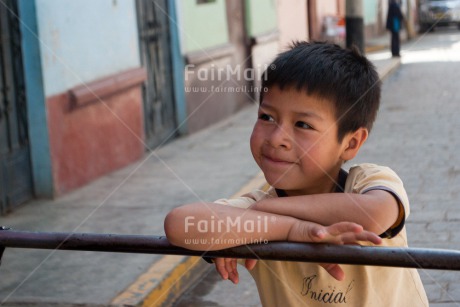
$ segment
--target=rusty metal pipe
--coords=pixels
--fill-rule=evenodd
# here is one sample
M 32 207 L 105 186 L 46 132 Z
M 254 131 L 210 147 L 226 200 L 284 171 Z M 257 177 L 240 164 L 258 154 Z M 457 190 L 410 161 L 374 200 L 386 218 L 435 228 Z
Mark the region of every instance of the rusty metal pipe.
M 332 263 L 417 268 L 447 270 L 460 270 L 460 251 L 452 250 L 409 248 L 397 248 L 358 246 L 347 245 L 343 246 L 327 244 L 314 244 L 283 242 L 271 242 L 267 244 L 257 244 L 237 247 L 216 251 L 195 251 L 182 248 L 171 245 L 165 237 L 157 236 L 110 234 L 29 232 L 22 231 L 0 230 L 0 247 L 14 248 L 72 250 L 86 251 L 181 255 L 214 257 L 247 258 L 288 261 Z

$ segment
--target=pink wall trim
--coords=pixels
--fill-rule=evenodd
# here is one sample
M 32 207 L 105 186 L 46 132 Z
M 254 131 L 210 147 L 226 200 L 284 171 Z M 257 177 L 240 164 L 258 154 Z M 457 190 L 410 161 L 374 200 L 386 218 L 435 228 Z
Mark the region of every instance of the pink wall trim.
M 139 159 L 144 154 L 144 136 L 142 94 L 140 85 L 123 90 L 94 103 L 80 107 L 75 107 L 71 105 L 68 93 L 60 94 L 47 98 L 48 123 L 49 131 L 55 195 L 60 195 L 82 186 L 103 175 L 127 165 Z

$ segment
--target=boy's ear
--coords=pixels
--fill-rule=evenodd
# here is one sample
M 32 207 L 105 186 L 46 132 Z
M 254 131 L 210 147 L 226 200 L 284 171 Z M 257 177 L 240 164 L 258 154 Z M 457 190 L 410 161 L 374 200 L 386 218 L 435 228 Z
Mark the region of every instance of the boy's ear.
M 364 143 L 367 139 L 368 135 L 368 130 L 362 127 L 360 128 L 354 132 L 348 134 L 344 137 L 343 141 L 344 149 L 342 153 L 341 158 L 345 161 L 347 161 L 353 159 L 357 154 L 360 148 Z

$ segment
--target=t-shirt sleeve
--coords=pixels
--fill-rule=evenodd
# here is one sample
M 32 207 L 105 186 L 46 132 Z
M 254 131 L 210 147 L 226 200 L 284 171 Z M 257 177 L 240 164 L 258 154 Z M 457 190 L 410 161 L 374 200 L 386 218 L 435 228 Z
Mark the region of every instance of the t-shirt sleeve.
M 403 183 L 397 174 L 392 170 L 390 168 L 373 164 L 360 164 L 350 168 L 345 188 L 345 192 L 363 194 L 372 190 L 384 190 L 392 194 L 399 204 L 399 215 L 397 221 L 386 231 L 381 236 L 385 238 L 390 238 L 396 236 L 402 229 L 405 223 L 405 219 L 409 216 L 410 210 L 409 202 L 407 194 L 404 188 Z

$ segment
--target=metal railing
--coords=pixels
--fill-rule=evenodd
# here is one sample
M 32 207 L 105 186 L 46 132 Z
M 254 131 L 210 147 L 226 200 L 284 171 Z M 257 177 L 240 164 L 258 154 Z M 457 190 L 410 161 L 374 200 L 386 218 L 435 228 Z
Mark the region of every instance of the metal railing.
M 294 243 L 290 242 L 271 242 L 267 244 L 257 244 L 237 247 L 216 251 L 198 251 L 190 250 L 171 245 L 165 237 L 157 236 L 110 234 L 80 233 L 37 232 L 15 231 L 5 227 L 0 227 L 0 260 L 5 248 L 49 249 L 54 250 L 70 250 L 108 252 L 182 255 L 206 257 L 250 258 L 254 259 L 329 263 L 400 267 L 424 269 L 455 270 L 460 270 L 460 251 L 437 249 L 375 247 L 370 246 Z

